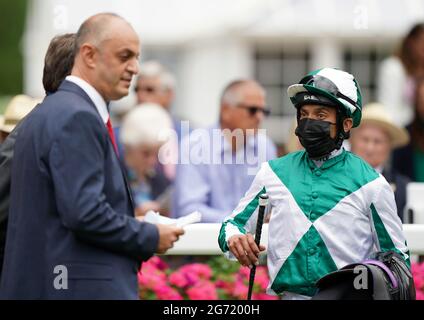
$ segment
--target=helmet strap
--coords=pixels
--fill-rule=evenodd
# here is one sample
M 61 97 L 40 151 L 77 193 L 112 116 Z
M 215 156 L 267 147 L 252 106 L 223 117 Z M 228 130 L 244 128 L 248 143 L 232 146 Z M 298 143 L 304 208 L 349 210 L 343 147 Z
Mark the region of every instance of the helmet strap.
M 343 123 L 344 121 L 347 117 L 344 112 L 337 108 L 336 119 L 337 127 L 336 144 L 336 149 L 340 149 L 345 139 L 349 139 L 350 135 L 350 131 L 346 132 L 344 130 Z

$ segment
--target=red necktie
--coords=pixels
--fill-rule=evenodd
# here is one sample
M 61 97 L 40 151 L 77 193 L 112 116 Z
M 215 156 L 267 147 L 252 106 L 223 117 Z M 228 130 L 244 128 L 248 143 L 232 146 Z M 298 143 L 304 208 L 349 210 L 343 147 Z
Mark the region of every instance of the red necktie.
M 111 118 L 109 118 L 106 124 L 109 134 L 111 140 L 115 150 L 116 154 L 117 156 L 118 154 L 118 150 L 116 142 L 114 133 L 110 119 Z

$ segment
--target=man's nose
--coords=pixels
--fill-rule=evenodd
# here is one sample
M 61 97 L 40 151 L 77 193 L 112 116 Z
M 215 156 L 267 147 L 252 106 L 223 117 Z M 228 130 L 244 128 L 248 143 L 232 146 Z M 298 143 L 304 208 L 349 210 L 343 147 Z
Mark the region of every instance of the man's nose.
M 365 143 L 365 149 L 368 155 L 373 154 L 375 150 L 376 145 L 375 144 L 374 142 L 370 141 L 369 141 Z
M 260 111 L 257 111 L 255 115 L 256 119 L 260 122 L 262 122 L 262 121 L 264 118 L 264 112 Z
M 255 117 L 258 122 L 262 122 L 263 118 L 264 120 L 264 116 L 263 112 L 256 112 Z
M 138 74 L 139 70 L 139 63 L 138 59 L 134 59 L 129 63 L 128 67 L 128 71 L 132 73 L 134 75 Z

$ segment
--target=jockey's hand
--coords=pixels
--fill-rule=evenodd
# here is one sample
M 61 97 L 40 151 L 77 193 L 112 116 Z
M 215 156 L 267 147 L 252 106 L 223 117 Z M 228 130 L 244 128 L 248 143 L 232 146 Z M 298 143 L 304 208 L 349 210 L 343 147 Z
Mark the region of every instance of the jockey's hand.
M 265 246 L 261 245 L 257 246 L 254 239 L 252 235 L 248 233 L 249 234 L 243 235 L 235 235 L 229 238 L 228 243 L 228 247 L 231 252 L 243 266 L 247 266 L 250 267 L 254 264 L 258 265 L 258 257 L 260 252 L 266 250 Z

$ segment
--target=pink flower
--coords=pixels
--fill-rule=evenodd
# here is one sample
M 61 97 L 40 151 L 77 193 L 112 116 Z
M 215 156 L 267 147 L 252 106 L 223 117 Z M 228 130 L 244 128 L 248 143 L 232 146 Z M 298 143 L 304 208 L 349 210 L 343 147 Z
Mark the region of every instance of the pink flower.
M 150 263 L 158 269 L 162 271 L 163 271 L 169 268 L 169 266 L 161 259 L 157 256 L 154 256 L 148 260 L 148 263 Z
M 212 271 L 210 267 L 208 265 L 199 263 L 193 263 L 184 266 L 180 268 L 180 271 L 186 274 L 196 275 L 198 279 L 199 278 L 206 279 L 210 279 L 212 275 Z
M 234 286 L 233 292 L 232 294 L 239 299 L 245 299 L 247 298 L 248 290 L 248 286 L 247 286 L 241 281 L 236 281 L 235 285 Z
M 169 280 L 170 284 L 174 285 L 178 287 L 182 288 L 186 287 L 189 283 L 189 282 L 186 276 L 183 272 L 179 271 L 176 271 L 169 276 Z
M 278 300 L 278 296 L 275 296 L 269 295 L 265 293 L 258 293 L 256 294 L 252 294 L 252 299 L 255 300 Z
M 420 290 L 417 290 L 416 293 L 416 300 L 424 300 L 424 292 Z
M 139 285 L 146 288 L 151 289 L 157 284 L 165 285 L 167 281 L 167 277 L 165 273 L 162 271 L 156 268 L 151 264 L 146 263 L 145 265 L 144 263 L 142 269 L 140 269 L 137 276 L 138 276 L 138 281 Z
M 416 299 L 419 300 L 424 300 L 424 263 L 412 263 L 411 268 L 414 280 L 414 284 L 416 289 Z
M 203 280 L 198 283 L 192 287 L 187 290 L 187 294 L 190 300 L 217 300 L 218 296 L 216 290 L 215 285 L 209 281 L 208 281 Z
M 217 280 L 215 284 L 216 288 L 222 289 L 225 293 L 231 295 L 234 289 L 234 283 L 230 281 Z
M 255 283 L 259 285 L 262 290 L 266 290 L 266 287 L 267 289 L 269 283 L 269 279 L 268 274 L 266 268 L 262 267 L 258 267 L 256 271 L 255 279 Z
M 412 263 L 411 266 L 411 271 L 414 275 L 419 273 L 420 271 L 420 265 L 416 263 Z
M 139 282 L 139 285 L 146 288 L 151 289 L 152 289 L 157 285 L 166 285 L 166 280 L 165 280 L 162 278 L 155 275 L 149 275 L 143 274 L 138 278 Z
M 416 289 L 419 290 L 423 290 L 424 288 L 424 276 L 422 275 L 414 275 L 414 284 Z
M 159 300 L 182 300 L 183 298 L 175 289 L 168 286 L 166 285 L 159 284 L 155 285 L 153 289 L 156 295 Z
M 239 270 L 239 274 L 243 277 L 247 279 L 249 279 L 250 273 L 250 271 L 251 269 L 245 266 L 241 266 Z

